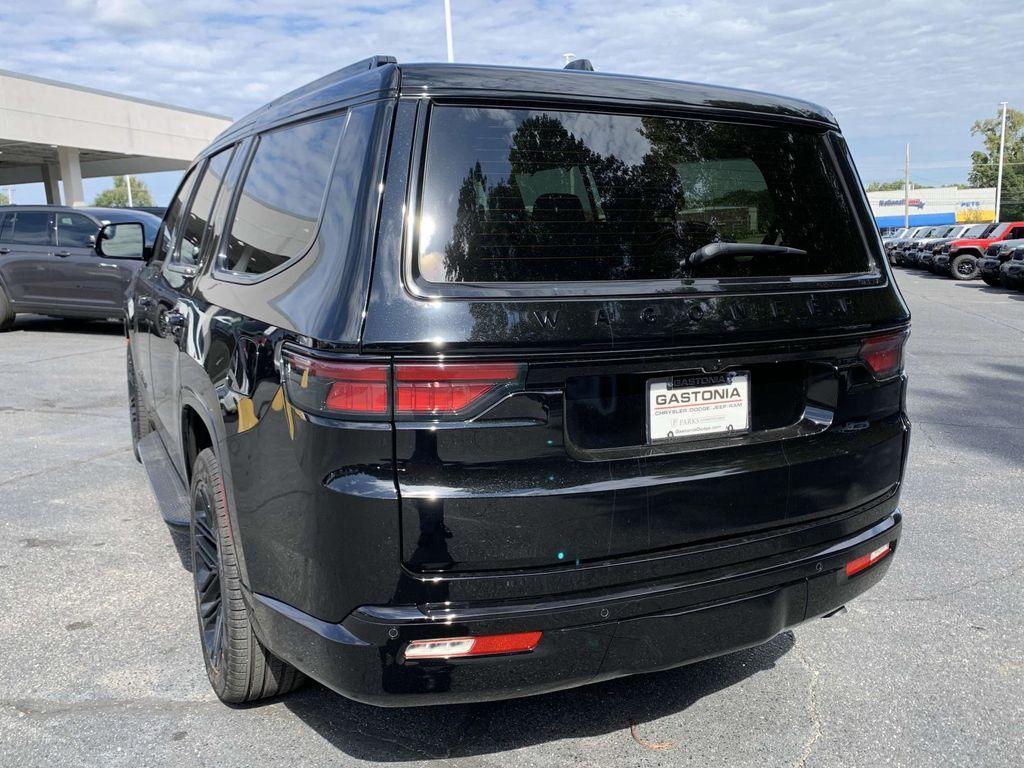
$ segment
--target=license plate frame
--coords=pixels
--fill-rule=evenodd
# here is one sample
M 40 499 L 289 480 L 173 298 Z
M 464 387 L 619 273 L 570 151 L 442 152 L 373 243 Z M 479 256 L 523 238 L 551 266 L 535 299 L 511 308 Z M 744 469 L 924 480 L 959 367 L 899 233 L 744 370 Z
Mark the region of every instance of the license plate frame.
M 645 388 L 645 430 L 648 444 L 658 444 L 719 439 L 747 434 L 751 431 L 751 375 L 747 369 L 710 374 L 692 374 L 665 376 L 648 379 Z M 668 397 L 669 403 L 656 402 L 656 397 L 661 394 L 678 396 Z M 678 420 L 684 416 L 691 417 L 689 425 L 679 425 Z M 663 422 L 674 417 L 673 429 L 666 429 Z M 733 392 L 723 393 L 730 389 L 739 390 L 739 398 L 735 397 Z M 714 391 L 709 396 L 700 393 Z M 726 402 L 739 399 L 738 403 Z

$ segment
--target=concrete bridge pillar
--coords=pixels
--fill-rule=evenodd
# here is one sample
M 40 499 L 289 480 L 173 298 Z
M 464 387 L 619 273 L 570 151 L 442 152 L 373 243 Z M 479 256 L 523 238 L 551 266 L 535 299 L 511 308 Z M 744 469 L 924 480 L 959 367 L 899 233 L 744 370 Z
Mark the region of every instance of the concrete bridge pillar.
M 77 148 L 59 146 L 58 153 L 61 179 L 63 183 L 64 201 L 66 205 L 79 207 L 85 204 L 80 161 L 80 154 Z

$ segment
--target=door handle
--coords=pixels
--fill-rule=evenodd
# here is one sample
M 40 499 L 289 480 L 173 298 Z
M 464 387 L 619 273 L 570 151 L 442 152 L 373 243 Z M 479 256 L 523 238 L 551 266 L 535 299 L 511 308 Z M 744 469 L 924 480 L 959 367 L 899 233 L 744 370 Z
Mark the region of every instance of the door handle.
M 59 257 L 64 258 L 68 257 L 72 255 L 70 251 L 64 250 L 65 251 L 60 251 L 55 253 L 55 255 Z
M 98 266 L 106 268 L 110 268 L 117 269 L 119 265 L 112 263 L 102 262 L 98 262 Z
M 5 255 L 9 253 L 10 253 L 10 249 L 5 247 L 0 247 L 0 255 Z

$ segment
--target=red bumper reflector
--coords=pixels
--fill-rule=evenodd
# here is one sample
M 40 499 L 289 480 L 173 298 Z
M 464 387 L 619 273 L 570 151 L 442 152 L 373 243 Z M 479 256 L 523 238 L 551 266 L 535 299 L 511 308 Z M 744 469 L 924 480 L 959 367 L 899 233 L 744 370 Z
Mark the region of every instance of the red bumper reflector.
M 472 637 L 443 638 L 411 641 L 405 648 L 404 655 L 405 659 L 451 658 L 519 653 L 531 651 L 536 647 L 542 635 L 541 631 Z
M 845 567 L 846 576 L 852 576 L 868 568 L 876 563 L 888 554 L 891 550 L 891 545 L 887 543 L 867 554 L 848 562 Z

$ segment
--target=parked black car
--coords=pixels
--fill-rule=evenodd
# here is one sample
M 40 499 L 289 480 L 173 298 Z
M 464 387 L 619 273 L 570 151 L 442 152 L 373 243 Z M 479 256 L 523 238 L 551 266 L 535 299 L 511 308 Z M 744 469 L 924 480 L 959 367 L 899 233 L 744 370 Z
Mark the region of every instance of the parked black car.
M 402 65 L 379 56 L 309 84 L 239 121 L 208 148 L 184 178 L 128 302 L 128 375 L 136 443 L 167 519 L 189 523 L 198 618 L 207 670 L 217 696 L 234 703 L 282 693 L 308 675 L 353 699 L 386 705 L 460 702 L 528 695 L 685 663 L 762 642 L 807 619 L 830 614 L 883 578 L 901 536 L 898 500 L 908 440 L 902 353 L 910 315 L 889 273 L 869 208 L 840 130 L 828 111 L 802 101 L 725 88 L 586 72 L 455 65 Z
M 1019 247 L 1014 250 L 1010 259 L 1002 263 L 1000 270 L 999 284 L 1005 287 L 1014 289 L 1024 291 L 1024 248 Z
M 919 237 L 923 237 L 932 228 L 924 227 L 918 227 L 911 230 L 902 237 L 895 239 L 886 245 L 886 249 L 887 255 L 891 264 L 899 266 L 904 264 L 905 256 L 909 249 L 913 247 Z
M 95 247 L 100 227 L 110 222 L 137 222 L 143 225 L 147 245 L 152 245 L 161 219 L 144 212 L 113 208 L 79 208 L 45 205 L 0 206 L 0 330 L 10 329 L 17 313 L 27 312 L 69 318 L 120 318 L 124 309 L 126 288 L 143 262 L 137 254 L 130 257 L 100 256 Z
M 1006 240 L 994 243 L 987 248 L 984 256 L 977 261 L 982 280 L 991 287 L 1002 287 L 1001 276 L 1001 268 L 1004 263 L 1010 260 L 1018 250 L 1024 251 L 1024 239 L 1017 239 L 1013 240 Z
M 930 248 L 931 244 L 948 236 L 959 228 L 957 225 L 940 225 L 927 230 L 924 234 L 917 238 L 909 245 L 904 258 L 904 263 L 917 268 L 928 269 L 928 257 L 931 253 Z

